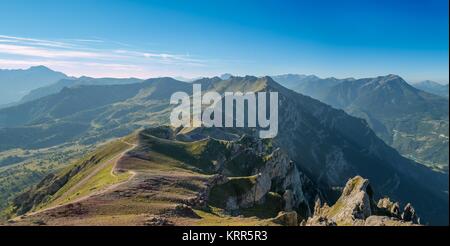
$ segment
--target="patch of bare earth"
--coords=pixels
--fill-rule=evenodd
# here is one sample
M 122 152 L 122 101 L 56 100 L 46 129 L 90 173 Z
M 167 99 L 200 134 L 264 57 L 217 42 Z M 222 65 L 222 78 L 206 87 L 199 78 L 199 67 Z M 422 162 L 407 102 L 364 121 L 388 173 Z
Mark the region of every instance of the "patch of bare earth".
M 80 201 L 34 213 L 28 216 L 23 216 L 14 222 L 13 225 L 178 225 L 191 224 L 201 218 L 188 214 L 184 215 L 177 212 L 177 207 L 193 198 L 206 187 L 209 176 L 196 173 L 172 164 L 172 160 L 168 160 L 167 166 L 159 160 L 155 162 L 148 154 L 144 155 L 129 152 L 121 157 L 116 164 L 116 171 L 130 171 L 136 173 L 128 181 L 112 187 L 99 194 L 94 194 Z

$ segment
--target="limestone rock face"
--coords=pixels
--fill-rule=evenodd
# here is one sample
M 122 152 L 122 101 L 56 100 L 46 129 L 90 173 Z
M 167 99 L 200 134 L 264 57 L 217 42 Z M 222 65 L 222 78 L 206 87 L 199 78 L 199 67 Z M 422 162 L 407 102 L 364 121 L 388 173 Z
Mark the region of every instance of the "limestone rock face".
M 314 215 L 306 221 L 306 225 L 320 226 L 339 225 L 379 226 L 387 225 L 385 226 L 411 225 L 418 224 L 419 220 L 416 215 L 413 207 L 409 204 L 405 207 L 401 217 L 398 203 L 391 202 L 389 198 L 380 199 L 376 205 L 373 199 L 373 191 L 368 180 L 357 176 L 347 182 L 341 196 L 334 205 L 330 207 L 326 204 L 322 207 L 319 200 L 316 201 Z
M 388 198 L 383 198 L 379 200 L 377 206 L 379 208 L 379 212 L 388 216 L 392 217 L 401 218 L 400 215 L 400 207 L 398 203 L 396 201 L 395 203 L 389 200 L 391 199 Z
M 286 190 L 284 194 L 283 193 L 284 207 L 284 211 L 291 211 L 293 210 L 294 196 L 292 190 Z
M 284 194 L 283 195 L 285 202 L 285 210 L 288 211 L 298 207 L 300 204 L 304 204 L 308 209 L 306 210 L 310 211 L 307 199 L 305 197 L 303 190 L 303 179 L 306 177 L 302 177 L 296 166 L 294 164 L 288 157 L 287 154 L 283 153 L 280 149 L 276 149 L 268 158 L 269 159 L 266 164 L 261 170 L 261 174 L 266 174 L 270 179 L 272 183 L 280 184 L 277 191 Z
M 252 187 L 245 193 L 241 194 L 237 197 L 229 197 L 229 204 L 231 205 L 226 207 L 231 210 L 241 207 L 244 208 L 250 207 L 260 202 L 271 189 L 275 186 L 276 190 L 273 190 L 282 194 L 283 194 L 286 211 L 290 211 L 298 207 L 302 203 L 309 208 L 302 189 L 302 179 L 301 174 L 293 163 L 288 159 L 287 155 L 283 153 L 278 149 L 266 157 L 268 160 L 261 168 L 255 169 L 256 175 L 256 181 Z
M 414 223 L 420 223 L 420 219 L 417 216 L 415 212 L 415 210 L 409 202 L 405 207 L 403 212 L 401 216 L 402 220 L 407 221 Z
M 261 173 L 257 175 L 255 184 L 251 188 L 249 191 L 239 196 L 239 200 L 238 207 L 242 207 L 245 208 L 250 207 L 256 204 L 262 200 L 266 194 L 270 191 L 271 185 L 271 179 L 269 175 L 265 173 L 263 174 Z
M 372 194 L 372 191 L 369 185 L 369 181 L 360 177 L 355 177 L 347 182 L 342 194 L 337 203 L 338 206 L 332 207 L 333 217 L 336 221 L 344 221 L 348 218 L 359 219 L 363 220 L 369 217 L 372 213 L 371 205 L 373 206 L 371 198 Z
M 220 161 L 219 174 L 227 178 L 222 182 L 215 184 L 216 188 L 220 188 L 223 192 L 214 191 L 216 197 L 223 193 L 225 197 L 220 198 L 225 200 L 224 206 L 225 210 L 237 212 L 241 209 L 249 208 L 264 203 L 267 197 L 270 192 L 279 195 L 282 204 L 280 210 L 288 212 L 295 211 L 300 212 L 299 216 L 306 218 L 313 214 L 309 204 L 314 200 L 310 197 L 315 197 L 318 193 L 317 188 L 297 167 L 290 159 L 287 154 L 280 149 L 274 147 L 263 140 L 254 138 L 249 136 L 243 136 L 240 140 L 233 142 L 229 145 L 229 152 L 226 159 Z

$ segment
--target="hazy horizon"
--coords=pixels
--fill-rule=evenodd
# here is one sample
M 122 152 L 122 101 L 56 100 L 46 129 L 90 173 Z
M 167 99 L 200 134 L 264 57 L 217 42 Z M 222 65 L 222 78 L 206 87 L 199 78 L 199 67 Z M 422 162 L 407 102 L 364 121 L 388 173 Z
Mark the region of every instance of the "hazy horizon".
M 298 75 L 303 76 L 315 76 L 322 79 L 330 78 L 343 79 L 351 78 L 356 79 L 370 78 L 375 77 L 386 76 L 390 74 L 380 74 L 372 76 L 362 77 L 353 77 L 355 76 L 345 77 L 327 76 L 327 77 L 316 75 L 318 74 L 302 73 L 297 73 L 293 72 L 282 74 L 266 74 L 262 75 L 246 74 L 235 74 L 226 72 L 212 75 L 208 76 L 204 76 L 200 75 L 193 77 L 186 77 L 178 75 L 164 75 L 152 77 L 122 76 L 117 77 L 107 76 L 91 76 L 82 74 L 80 75 L 72 75 L 56 69 L 54 69 L 50 66 L 42 65 L 32 65 L 30 66 L 26 66 L 14 68 L 6 68 L 0 67 L 0 70 L 26 70 L 35 67 L 43 66 L 57 72 L 61 72 L 65 74 L 70 77 L 78 78 L 82 77 L 101 78 L 135 78 L 144 80 L 153 78 L 164 77 L 171 77 L 178 80 L 188 82 L 192 82 L 198 79 L 204 78 L 219 77 L 226 74 L 229 74 L 233 76 L 243 77 L 248 76 L 254 76 L 258 77 L 269 76 Z M 408 83 L 413 84 L 428 81 L 435 82 L 445 86 L 450 83 L 447 81 L 438 81 L 426 79 L 424 80 L 407 80 L 401 76 Z
M 193 78 L 204 76 L 209 77 L 224 73 L 243 75 L 250 74 L 258 76 L 291 73 L 316 75 L 320 77 L 371 77 L 395 73 L 408 81 L 415 82 L 426 80 L 448 83 L 449 65 L 448 58 L 448 0 L 394 2 L 388 1 L 346 1 L 338 3 L 324 0 L 312 3 L 292 2 L 281 5 L 274 1 L 266 1 L 258 3 L 236 1 L 218 2 L 192 1 L 186 2 L 148 1 L 142 3 L 111 1 L 80 1 L 67 3 L 51 0 L 0 3 L 2 18 L 0 25 L 0 68 L 24 68 L 35 65 L 44 65 L 72 76 L 109 77 L 133 77 L 144 78 L 165 76 Z

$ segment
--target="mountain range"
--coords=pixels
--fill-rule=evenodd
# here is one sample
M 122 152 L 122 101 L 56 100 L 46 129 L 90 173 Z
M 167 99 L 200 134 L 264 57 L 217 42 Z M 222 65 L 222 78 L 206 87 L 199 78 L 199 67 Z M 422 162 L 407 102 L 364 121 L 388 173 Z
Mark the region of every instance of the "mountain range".
M 213 131 L 215 136 L 224 129 L 172 129 L 167 126 L 147 129 L 109 143 L 76 162 L 61 172 L 49 175 L 37 185 L 15 198 L 7 211 L 20 215 L 5 222 L 9 225 L 148 225 L 152 226 L 175 225 L 326 225 L 384 225 L 407 226 L 420 224 L 420 219 L 409 202 L 403 210 L 388 198 L 382 198 L 376 203 L 374 190 L 368 181 L 359 176 L 349 179 L 336 203 L 331 207 L 321 205 L 322 195 L 316 185 L 303 173 L 296 166 L 280 148 L 275 148 L 270 140 L 261 140 L 247 135 L 235 136 L 234 140 L 220 140 L 209 136 Z M 199 134 L 209 137 L 199 139 Z
M 66 78 L 59 80 L 56 82 L 46 86 L 40 87 L 31 91 L 20 99 L 20 103 L 22 103 L 34 100 L 50 95 L 55 94 L 59 92 L 66 87 L 72 87 L 84 85 L 114 85 L 138 83 L 143 80 L 132 78 L 125 79 L 111 78 L 92 78 L 83 76 L 79 78 Z
M 357 79 L 350 78 L 344 79 L 327 78 L 323 79 L 313 76 L 292 75 L 288 76 L 274 76 L 275 80 L 300 93 L 308 95 L 336 108 L 345 110 L 348 114 L 365 119 L 378 136 L 402 154 L 419 162 L 429 165 L 436 165 L 440 168 L 448 169 L 448 111 L 448 99 L 417 89 L 404 81 L 401 77 L 394 75 L 380 76 L 375 78 Z
M 68 78 L 64 73 L 58 72 L 52 70 L 44 66 L 35 66 L 28 69 L 0 69 L 0 83 L 2 87 L 0 91 L 0 107 L 4 107 L 10 104 L 18 102 L 19 100 L 29 92 L 34 89 L 49 85 L 58 81 L 58 80 Z
M 264 152 L 258 147 L 236 142 L 251 155 L 238 158 L 239 162 L 232 165 L 236 151 L 224 157 L 231 165 L 220 172 L 211 167 L 204 169 L 207 163 L 219 163 L 224 161 L 217 151 L 217 144 L 206 139 L 234 142 L 248 135 L 253 136 L 251 129 L 236 130 L 228 129 L 206 130 L 201 128 L 172 131 L 145 130 L 137 135 L 139 151 L 129 152 L 128 144 L 122 144 L 113 152 L 103 154 L 101 158 L 89 156 L 79 159 L 68 174 L 66 170 L 59 176 L 48 176 L 42 183 L 15 199 L 9 209 L 20 214 L 44 208 L 58 191 L 64 199 L 71 194 L 64 194 L 70 187 L 63 188 L 65 184 L 76 185 L 78 178 L 72 179 L 79 171 L 91 172 L 83 166 L 94 167 L 103 161 L 110 160 L 106 157 L 127 150 L 126 156 L 137 159 L 130 162 L 124 170 L 135 172 L 140 159 L 150 162 L 141 166 L 146 168 L 156 165 L 164 170 L 186 165 L 189 170 L 201 175 L 192 179 L 201 182 L 203 175 L 224 174 L 241 188 L 240 182 L 252 184 L 261 181 L 265 188 L 274 184 L 274 188 L 260 194 L 262 200 L 286 195 L 280 191 L 288 189 L 293 193 L 295 210 L 305 219 L 313 213 L 314 201 L 317 196 L 329 204 L 335 204 L 348 180 L 358 174 L 370 180 L 377 198 L 388 196 L 398 201 L 402 206 L 411 201 L 425 223 L 448 224 L 448 173 L 435 171 L 401 155 L 383 140 L 370 121 L 351 116 L 345 112 L 352 108 L 357 98 L 364 105 L 372 103 L 365 91 L 373 90 L 374 99 L 386 101 L 381 111 L 390 111 L 386 115 L 394 117 L 401 107 L 391 107 L 398 103 L 409 104 L 408 97 L 401 101 L 385 100 L 389 96 L 398 96 L 394 94 L 385 95 L 379 91 L 393 90 L 399 84 L 405 87 L 404 92 L 411 90 L 398 76 L 390 76 L 360 80 L 348 79 L 341 83 L 335 79 L 330 79 L 328 84 L 340 87 L 324 94 L 328 100 L 346 111 L 336 109 L 320 101 L 285 88 L 270 77 L 230 77 L 224 80 L 217 77 L 197 80 L 205 91 L 240 91 L 244 92 L 275 91 L 279 92 L 279 134 L 268 145 L 273 147 Z M 54 94 L 15 106 L 0 110 L 0 149 L 5 151 L 16 148 L 34 149 L 74 143 L 85 145 L 95 144 L 130 134 L 135 130 L 167 124 L 172 107 L 169 103 L 170 94 L 180 91 L 192 94 L 192 84 L 169 78 L 157 78 L 131 84 L 111 85 L 83 85 L 65 88 Z M 265 158 L 276 155 L 273 148 L 279 148 L 283 153 L 283 163 L 294 163 L 281 172 L 299 172 L 293 178 L 305 177 L 294 184 L 305 183 L 304 189 L 297 190 L 291 181 L 284 186 L 278 183 L 287 181 L 271 172 L 267 181 L 251 178 L 268 164 Z M 442 108 L 441 99 L 412 88 L 422 107 L 434 106 L 428 110 L 432 117 L 430 121 L 442 120 L 442 110 L 448 114 L 448 108 Z M 127 184 L 126 194 L 132 187 L 158 187 L 166 181 L 157 178 L 169 173 L 159 173 Z M 240 210 L 240 205 L 248 209 L 249 204 L 234 202 L 229 207 L 220 196 L 209 205 L 227 210 Z M 145 190 L 143 194 L 134 192 L 129 196 L 145 203 Z M 164 168 L 165 159 L 178 164 Z M 242 201 L 247 193 L 240 193 L 238 201 Z M 256 166 L 261 157 L 265 160 L 262 166 Z M 251 165 L 246 169 L 234 169 L 242 165 Z M 165 196 L 163 191 L 149 196 Z M 206 149 L 196 146 L 201 142 L 206 145 Z M 154 159 L 150 153 L 157 153 L 159 159 Z M 185 166 L 179 175 L 186 175 Z M 268 192 L 275 192 L 270 198 L 266 196 Z M 354 96 L 356 86 L 358 94 L 362 97 Z M 415 104 L 410 110 L 421 108 Z M 163 190 L 173 188 L 162 186 Z
M 68 142 L 78 141 L 85 144 L 112 137 L 122 136 L 140 127 L 154 123 L 168 123 L 168 119 L 162 120 L 160 114 L 169 111 L 167 103 L 172 92 L 192 90 L 191 85 L 186 83 L 169 78 L 156 78 L 139 83 L 119 85 L 103 85 L 81 86 L 68 88 L 66 87 L 58 93 L 18 105 L 0 110 L 0 150 L 20 147 L 33 148 L 44 148 Z
M 449 84 L 444 85 L 433 81 L 427 80 L 413 84 L 413 86 L 419 89 L 427 92 L 433 94 L 448 98 L 449 98 Z

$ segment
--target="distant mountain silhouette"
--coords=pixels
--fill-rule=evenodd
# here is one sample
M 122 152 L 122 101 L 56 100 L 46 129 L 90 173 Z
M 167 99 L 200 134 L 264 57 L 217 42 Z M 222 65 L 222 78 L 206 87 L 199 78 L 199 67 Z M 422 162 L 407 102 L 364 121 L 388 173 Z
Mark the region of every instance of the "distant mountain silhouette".
M 448 98 L 449 96 L 449 84 L 444 85 L 433 81 L 428 80 L 413 84 L 413 86 L 419 89 L 430 93 Z
M 20 103 L 26 102 L 34 100 L 53 94 L 60 92 L 64 87 L 71 87 L 85 85 L 111 85 L 130 84 L 135 83 L 143 81 L 142 80 L 134 78 L 121 79 L 113 78 L 92 78 L 83 76 L 79 78 L 68 78 L 62 79 L 52 84 L 35 89 L 31 91 L 21 99 Z
M 52 70 L 44 66 L 36 66 L 26 69 L 0 69 L 0 83 L 1 87 L 0 94 L 0 105 L 10 104 L 18 101 L 25 95 L 32 90 L 40 87 L 49 85 L 59 80 L 67 77 L 64 73 L 58 72 Z

